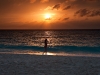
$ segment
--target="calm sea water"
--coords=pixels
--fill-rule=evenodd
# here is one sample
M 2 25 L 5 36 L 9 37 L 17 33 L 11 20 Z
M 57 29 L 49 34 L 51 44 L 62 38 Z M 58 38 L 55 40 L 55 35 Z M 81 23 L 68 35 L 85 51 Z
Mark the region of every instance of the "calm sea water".
M 26 50 L 35 51 L 42 51 L 40 52 L 44 51 L 44 41 L 46 37 L 48 40 L 48 52 L 53 52 L 58 53 L 56 52 L 72 53 L 85 53 L 100 54 L 100 30 L 0 30 L 0 52 L 5 52 L 22 51 L 28 51 Z

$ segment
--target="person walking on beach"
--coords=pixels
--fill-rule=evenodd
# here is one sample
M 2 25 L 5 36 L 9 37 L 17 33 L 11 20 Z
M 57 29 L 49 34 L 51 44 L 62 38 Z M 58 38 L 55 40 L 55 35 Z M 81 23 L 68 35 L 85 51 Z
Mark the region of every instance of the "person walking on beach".
M 43 55 L 46 54 L 47 56 L 47 44 L 48 40 L 46 39 L 45 38 L 44 45 L 44 50 Z

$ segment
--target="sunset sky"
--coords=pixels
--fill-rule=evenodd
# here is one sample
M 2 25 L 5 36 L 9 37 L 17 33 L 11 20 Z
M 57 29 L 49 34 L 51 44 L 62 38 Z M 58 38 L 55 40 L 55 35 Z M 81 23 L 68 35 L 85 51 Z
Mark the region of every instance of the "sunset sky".
M 100 29 L 100 0 L 0 0 L 0 29 Z

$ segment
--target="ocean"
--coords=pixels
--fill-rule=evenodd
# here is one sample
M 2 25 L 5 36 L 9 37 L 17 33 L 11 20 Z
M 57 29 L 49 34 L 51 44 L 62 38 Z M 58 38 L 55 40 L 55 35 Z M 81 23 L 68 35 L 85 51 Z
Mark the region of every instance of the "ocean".
M 95 55 L 93 56 L 98 55 L 99 57 L 100 53 L 100 30 L 98 29 L 96 30 L 92 29 L 88 30 L 90 29 L 75 29 L 77 30 L 71 29 L 73 30 L 0 30 L 0 53 L 20 53 L 24 54 L 25 53 L 29 53 L 33 54 L 37 52 L 40 53 L 38 52 L 42 53 L 44 50 L 44 40 L 47 39 L 48 41 L 48 45 L 47 50 L 48 52 L 53 53 L 57 55 L 57 54 L 64 55 L 72 54 L 81 55 Z

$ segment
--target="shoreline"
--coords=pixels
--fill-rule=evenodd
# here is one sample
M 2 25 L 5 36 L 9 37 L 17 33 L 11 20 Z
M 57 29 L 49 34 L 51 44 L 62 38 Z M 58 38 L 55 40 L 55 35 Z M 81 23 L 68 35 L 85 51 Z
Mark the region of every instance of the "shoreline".
M 71 53 L 57 52 L 58 53 L 52 52 L 47 52 L 47 54 L 43 54 L 43 52 L 37 51 L 31 51 L 27 50 L 29 51 L 19 51 L 5 52 L 0 52 L 0 56 L 2 54 L 6 54 L 7 55 L 8 54 L 15 55 L 13 54 L 17 55 L 15 54 L 20 55 L 36 55 L 41 56 L 45 55 L 50 56 L 70 56 L 83 57 L 100 57 L 100 54 L 93 54 L 89 53 L 91 54 L 87 53 L 89 54 L 83 53 Z

